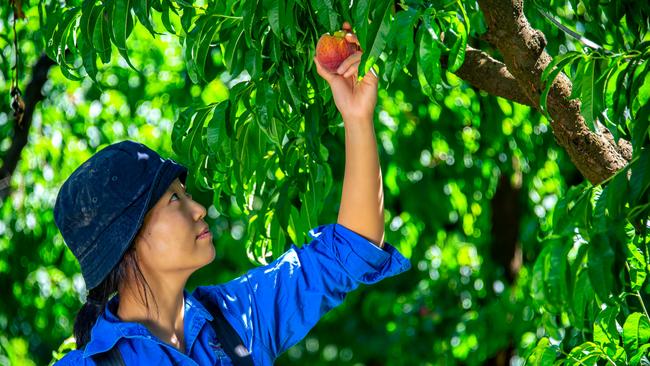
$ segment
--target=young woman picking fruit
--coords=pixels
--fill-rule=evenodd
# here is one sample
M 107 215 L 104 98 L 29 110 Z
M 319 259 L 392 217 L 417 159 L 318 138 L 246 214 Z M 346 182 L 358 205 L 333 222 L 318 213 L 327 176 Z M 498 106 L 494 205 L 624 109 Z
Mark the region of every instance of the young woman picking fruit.
M 75 320 L 74 331 L 77 348 L 55 363 L 61 365 L 271 365 L 278 356 L 303 338 L 324 314 L 342 302 L 346 294 L 362 283 L 370 284 L 410 269 L 410 263 L 395 248 L 384 242 L 383 193 L 373 122 L 378 80 L 372 72 L 357 82 L 357 71 L 361 55 L 359 51 L 346 58 L 335 71 L 328 71 L 315 59 L 316 71 L 330 84 L 336 105 L 344 120 L 346 158 L 342 197 L 337 223 L 319 226 L 309 231 L 314 240 L 299 248 L 294 246 L 269 265 L 258 267 L 227 283 L 198 287 L 191 294 L 184 288 L 191 274 L 214 260 L 215 249 L 209 228 L 205 221 L 206 209 L 185 192 L 186 168 L 139 143 L 126 141 L 110 145 L 94 155 L 73 172 L 60 189 L 54 209 L 55 221 L 67 245 L 78 260 L 88 291 L 87 300 Z M 345 23 L 346 41 L 359 45 L 349 26 Z

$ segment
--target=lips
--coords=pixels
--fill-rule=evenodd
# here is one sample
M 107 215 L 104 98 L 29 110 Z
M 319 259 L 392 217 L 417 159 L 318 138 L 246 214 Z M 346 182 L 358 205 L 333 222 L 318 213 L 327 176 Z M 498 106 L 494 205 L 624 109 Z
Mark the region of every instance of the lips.
M 205 234 L 210 232 L 208 227 L 206 227 L 200 234 L 195 237 L 198 238 Z

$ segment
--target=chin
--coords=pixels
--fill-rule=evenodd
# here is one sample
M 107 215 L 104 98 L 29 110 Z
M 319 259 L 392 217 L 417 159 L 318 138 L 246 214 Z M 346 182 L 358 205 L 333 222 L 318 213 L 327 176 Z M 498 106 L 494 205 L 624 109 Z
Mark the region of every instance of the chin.
M 210 264 L 215 258 L 216 254 L 216 250 L 214 246 L 212 245 L 211 244 L 209 253 L 206 256 L 206 262 L 204 265 Z

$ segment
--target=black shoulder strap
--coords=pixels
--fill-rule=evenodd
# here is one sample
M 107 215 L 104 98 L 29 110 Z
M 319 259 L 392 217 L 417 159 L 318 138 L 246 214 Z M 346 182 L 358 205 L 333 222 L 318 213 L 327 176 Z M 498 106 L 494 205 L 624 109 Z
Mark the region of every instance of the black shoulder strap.
M 98 366 L 125 366 L 125 363 L 117 345 L 116 345 L 108 351 L 97 355 L 93 356 L 93 359 Z
M 221 310 L 217 304 L 211 301 L 201 302 L 213 317 L 213 320 L 210 322 L 224 351 L 229 357 L 235 366 L 254 366 L 252 357 L 240 337 L 225 318 Z

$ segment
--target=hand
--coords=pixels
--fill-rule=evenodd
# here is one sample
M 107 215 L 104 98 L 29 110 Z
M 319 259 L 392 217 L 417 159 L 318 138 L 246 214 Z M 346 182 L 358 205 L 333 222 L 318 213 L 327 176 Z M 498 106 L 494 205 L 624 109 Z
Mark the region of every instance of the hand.
M 342 62 L 336 72 L 329 72 L 314 58 L 318 74 L 326 80 L 330 86 L 337 108 L 341 114 L 345 123 L 358 120 L 367 120 L 372 121 L 377 99 L 378 78 L 372 69 L 363 77 L 361 81 L 358 81 L 358 69 L 362 53 L 362 51 L 358 51 Z M 344 22 L 343 26 L 343 30 L 347 32 L 345 37 L 346 41 L 359 45 L 358 39 L 351 31 L 351 27 L 348 22 Z

